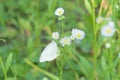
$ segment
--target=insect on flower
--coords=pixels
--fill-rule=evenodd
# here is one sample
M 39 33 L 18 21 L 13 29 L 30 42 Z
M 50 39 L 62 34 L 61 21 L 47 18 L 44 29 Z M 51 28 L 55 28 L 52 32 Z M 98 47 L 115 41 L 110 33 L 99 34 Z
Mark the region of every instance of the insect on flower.
M 39 61 L 42 62 L 51 61 L 55 59 L 57 59 L 55 58 L 59 56 L 58 51 L 59 51 L 57 45 L 58 44 L 54 41 L 53 41 L 47 45 L 41 54 Z
M 64 13 L 64 9 L 62 8 L 57 8 L 55 11 L 55 15 L 60 16 L 62 16 Z

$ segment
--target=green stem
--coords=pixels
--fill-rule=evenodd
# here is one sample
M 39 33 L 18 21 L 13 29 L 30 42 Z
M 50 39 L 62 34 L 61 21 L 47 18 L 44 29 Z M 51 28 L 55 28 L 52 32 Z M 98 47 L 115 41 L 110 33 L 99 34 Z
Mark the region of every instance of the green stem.
M 57 65 L 60 71 L 60 76 L 59 76 L 59 80 L 62 80 L 63 71 L 62 70 L 63 69 L 64 61 L 63 61 L 63 63 L 60 65 L 57 63 Z M 64 22 L 63 19 L 61 20 L 61 33 L 63 35 L 64 32 Z M 64 57 L 64 54 L 63 57 Z M 64 60 L 64 59 L 63 59 Z
M 64 22 L 62 18 L 61 25 L 61 30 L 62 34 L 61 32 L 62 36 L 64 32 Z
M 63 54 L 61 55 L 62 57 L 62 62 L 58 63 L 59 64 L 58 67 L 60 71 L 59 78 L 59 80 L 64 80 L 62 79 L 63 77 L 63 68 L 65 61 L 65 57 L 63 57 L 67 55 Z M 63 49 L 61 49 L 61 52 L 65 50 Z
M 59 80 L 62 80 L 62 74 L 63 76 L 62 67 L 60 70 L 60 76 Z
M 92 0 L 92 15 L 93 25 L 94 35 L 93 33 L 94 37 L 94 47 L 93 45 L 94 50 L 93 55 L 94 53 L 94 59 L 93 57 L 94 63 L 94 69 L 95 67 L 94 72 L 94 76 L 96 80 L 97 78 L 97 63 L 96 65 L 97 57 L 97 36 L 96 38 L 97 33 L 95 19 L 95 0 Z
M 57 66 L 60 72 L 59 72 L 59 80 L 62 80 L 63 71 L 62 70 L 63 69 L 63 66 L 62 63 L 60 64 L 59 61 L 56 61 Z M 62 61 L 63 62 L 63 61 Z
M 58 80 L 60 79 L 56 76 L 42 69 L 35 65 L 30 61 L 28 59 L 24 59 L 27 64 L 28 64 L 34 68 L 38 71 L 39 71 L 44 74 L 51 78 L 53 80 Z

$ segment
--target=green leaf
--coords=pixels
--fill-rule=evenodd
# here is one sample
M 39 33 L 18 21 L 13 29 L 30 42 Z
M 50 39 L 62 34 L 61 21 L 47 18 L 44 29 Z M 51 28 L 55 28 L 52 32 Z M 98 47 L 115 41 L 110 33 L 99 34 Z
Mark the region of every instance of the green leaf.
M 91 71 L 93 69 L 91 64 L 85 57 L 81 56 L 80 55 L 80 60 L 82 64 L 87 71 Z
M 4 73 L 5 73 L 5 70 L 3 62 L 1 56 L 0 57 L 0 64 Z
M 13 53 L 10 53 L 7 59 L 6 64 L 6 69 L 5 67 L 6 74 L 10 66 L 12 61 L 12 57 Z
M 86 76 L 88 78 L 91 80 L 93 80 L 94 77 L 93 72 L 90 72 L 94 70 L 94 68 L 90 61 L 86 58 L 82 56 L 80 56 L 80 61 L 83 68 L 87 73 Z M 90 73 L 92 74 L 89 74 Z
M 101 58 L 101 64 L 102 68 L 106 70 L 107 68 L 107 63 L 103 55 Z
M 91 13 L 92 15 L 92 9 L 90 4 L 88 0 L 84 0 L 85 6 L 86 8 L 90 15 Z

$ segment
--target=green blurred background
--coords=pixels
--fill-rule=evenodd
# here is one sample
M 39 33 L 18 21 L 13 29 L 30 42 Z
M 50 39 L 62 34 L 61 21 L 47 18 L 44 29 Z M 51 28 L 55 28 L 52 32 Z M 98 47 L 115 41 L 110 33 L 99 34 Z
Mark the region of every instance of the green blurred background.
M 12 51 L 13 55 L 12 62 L 10 68 L 7 73 L 8 78 L 11 80 L 42 80 L 45 75 L 34 69 L 24 61 L 24 57 L 30 60 L 31 62 L 39 67 L 44 68 L 44 70 L 48 71 L 58 76 L 59 72 L 55 63 L 55 61 L 47 63 L 39 63 L 39 60 L 40 54 L 44 47 L 50 42 L 51 38 L 51 32 L 56 31 L 60 32 L 61 23 L 58 20 L 57 16 L 55 16 L 54 12 L 56 8 L 60 7 L 64 8 L 65 12 L 64 29 L 66 31 L 71 31 L 72 28 L 79 28 L 83 30 L 87 33 L 86 37 L 80 45 L 77 45 L 78 51 L 87 58 L 91 55 L 91 51 L 93 44 L 93 38 L 92 31 L 93 33 L 92 24 L 92 18 L 88 11 L 87 10 L 84 3 L 84 0 L 0 0 L 0 51 L 0 56 L 1 56 L 4 63 L 5 63 L 8 56 Z M 81 73 L 81 70 L 75 62 L 68 58 L 73 66 L 71 69 L 69 66 L 65 65 L 64 72 L 65 72 L 64 76 L 64 80 L 79 80 L 78 78 L 80 77 L 84 78 L 80 80 L 84 80 L 85 80 L 84 76 L 85 75 Z M 95 0 L 96 2 L 96 6 L 95 4 L 96 10 L 96 16 L 98 16 L 99 7 L 100 7 L 101 0 Z M 4 80 L 4 76 L 0 65 L 0 80 Z M 119 15 L 113 14 L 113 19 L 117 24 L 116 18 L 120 17 Z M 114 2 L 112 4 L 114 5 L 118 2 L 110 0 L 109 1 L 108 3 Z M 103 10 L 102 16 L 106 15 L 107 11 Z M 118 11 L 114 11 L 114 7 L 113 10 L 114 14 L 116 12 Z M 73 72 L 74 70 L 76 73 L 75 75 Z M 91 61 L 91 58 L 87 59 Z M 85 55 L 88 54 L 90 55 Z M 90 79 L 85 79 L 88 80 Z

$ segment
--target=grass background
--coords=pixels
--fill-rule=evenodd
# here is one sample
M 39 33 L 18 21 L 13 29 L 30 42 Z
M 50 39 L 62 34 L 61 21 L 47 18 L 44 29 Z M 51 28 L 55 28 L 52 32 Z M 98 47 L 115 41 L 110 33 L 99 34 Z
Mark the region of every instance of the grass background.
M 44 63 L 40 63 L 39 60 L 40 54 L 45 46 L 51 41 L 51 32 L 56 31 L 60 32 L 61 27 L 61 23 L 58 20 L 57 16 L 55 16 L 54 12 L 56 8 L 61 7 L 65 9 L 64 31 L 71 31 L 73 27 L 74 28 L 78 28 L 84 30 L 86 34 L 85 39 L 77 44 L 75 43 L 72 44 L 71 47 L 67 47 L 65 48 L 63 53 L 65 54 L 64 59 L 65 57 L 65 61 L 62 71 L 63 69 L 63 80 L 119 80 L 120 78 L 120 61 L 118 57 L 118 53 L 120 52 L 120 15 L 120 4 L 118 0 L 114 1 L 115 0 L 88 0 L 89 4 L 85 4 L 85 0 L 0 0 L 0 57 L 1 55 L 0 62 L 0 80 L 4 80 L 5 78 L 3 67 L 6 68 L 8 63 L 8 69 L 6 72 L 7 80 L 43 80 L 43 78 L 47 76 L 50 80 L 53 80 L 48 73 L 53 74 L 52 77 L 54 74 L 54 77 L 59 77 L 59 70 L 57 67 L 56 62 L 62 63 L 63 62 L 62 57 L 61 57 L 54 61 Z M 100 28 L 103 27 L 99 25 L 95 26 L 99 28 L 98 30 L 94 30 L 93 27 L 95 20 L 98 16 L 109 17 L 113 18 L 112 19 L 115 23 L 117 31 L 116 32 L 114 36 L 110 38 L 105 38 L 100 35 Z M 112 45 L 110 49 L 106 49 L 104 45 L 107 42 L 111 42 Z M 90 11 L 93 10 L 92 5 L 93 7 L 92 1 L 95 1 L 94 8 L 95 9 L 95 13 Z M 104 3 L 102 7 L 101 12 L 99 15 L 101 2 L 103 1 Z M 10 63 L 10 55 L 12 52 L 12 59 Z M 94 32 L 97 32 L 96 36 L 94 36 Z M 115 9 L 117 4 L 119 8 Z M 94 37 L 96 41 L 95 43 L 94 41 Z M 6 60 L 9 59 L 8 61 Z

